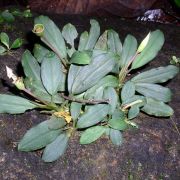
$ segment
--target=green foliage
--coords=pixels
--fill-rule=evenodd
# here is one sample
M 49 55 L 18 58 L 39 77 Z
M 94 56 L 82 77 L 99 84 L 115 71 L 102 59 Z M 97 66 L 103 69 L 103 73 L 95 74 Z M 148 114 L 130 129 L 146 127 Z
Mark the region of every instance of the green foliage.
M 30 51 L 26 50 L 22 57 L 22 62 L 25 78 L 18 77 L 8 68 L 8 77 L 13 80 L 13 84 L 26 95 L 30 100 L 16 96 L 0 94 L 0 113 L 9 113 L 14 114 L 23 113 L 27 110 L 38 108 L 41 112 L 50 115 L 49 119 L 28 130 L 18 145 L 19 151 L 32 151 L 45 147 L 42 158 L 46 162 L 52 162 L 62 156 L 68 146 L 69 139 L 77 131 L 81 131 L 80 144 L 87 144 L 92 143 L 103 135 L 108 136 L 114 145 L 119 146 L 123 143 L 122 133 L 129 127 L 138 128 L 138 126 L 133 119 L 136 118 L 141 111 L 153 116 L 166 117 L 173 115 L 173 109 L 166 103 L 170 102 L 172 94 L 170 89 L 161 85 L 172 78 L 179 72 L 179 68 L 173 65 L 151 69 L 134 76 L 127 78 L 128 73 L 133 69 L 141 67 L 154 59 L 164 42 L 164 34 L 159 30 L 149 33 L 138 47 L 136 38 L 129 34 L 125 39 L 122 46 L 118 33 L 113 30 L 106 30 L 101 36 L 99 23 L 95 20 L 90 21 L 91 26 L 89 32 L 83 32 L 78 39 L 78 33 L 74 25 L 70 24 L 65 25 L 61 31 L 52 20 L 45 16 L 40 16 L 35 19 L 35 23 L 33 31 L 48 47 L 36 43 L 32 55 Z M 4 53 L 6 49 L 19 47 L 19 39 L 15 40 L 13 44 L 9 46 L 9 38 L 5 33 L 1 33 L 1 39 L 0 54 Z M 75 42 L 76 38 L 80 42 L 77 47 Z M 17 15 L 21 12 L 15 11 L 13 13 Z M 29 16 L 27 11 L 25 16 Z
M 41 123 L 27 131 L 23 138 L 19 144 L 18 146 L 18 150 L 23 151 L 30 151 L 40 149 L 44 147 L 50 143 L 54 140 L 56 139 L 56 138 L 62 131 L 61 129 L 53 130 L 52 131 L 49 127 L 49 121 L 45 121 Z
M 8 10 L 8 9 L 1 12 L 0 13 L 0 24 L 3 23 L 13 23 L 15 21 L 15 17 L 19 17 L 30 18 L 32 17 L 32 13 L 31 13 L 30 9 L 25 9 L 27 10 L 22 11 L 18 9 L 12 9 Z
M 4 55 L 10 53 L 11 53 L 11 51 L 18 48 L 22 46 L 23 42 L 23 39 L 19 38 L 15 39 L 11 45 L 10 44 L 9 36 L 4 32 L 1 32 L 0 35 L 0 55 Z

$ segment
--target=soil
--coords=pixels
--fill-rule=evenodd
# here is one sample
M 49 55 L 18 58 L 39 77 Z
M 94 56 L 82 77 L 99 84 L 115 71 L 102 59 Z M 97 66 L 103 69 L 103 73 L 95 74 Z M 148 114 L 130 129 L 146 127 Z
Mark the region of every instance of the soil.
M 171 88 L 174 95 L 171 104 L 175 112 L 171 118 L 157 118 L 148 116 L 142 113 L 136 120 L 137 124 L 139 125 L 139 129 L 130 129 L 124 133 L 124 142 L 122 146 L 118 148 L 112 145 L 110 141 L 105 137 L 90 145 L 79 145 L 79 134 L 71 139 L 67 152 L 60 159 L 53 163 L 44 163 L 41 159 L 41 151 L 32 152 L 26 153 L 17 151 L 17 144 L 27 130 L 38 123 L 46 119 L 46 116 L 42 115 L 37 110 L 29 111 L 21 115 L 14 115 L 0 114 L 0 179 L 5 180 L 47 180 L 51 179 L 56 180 L 62 179 L 83 180 L 97 180 L 95 179 L 109 180 L 176 180 L 180 179 L 180 159 L 179 152 L 180 136 L 178 128 L 180 111 L 180 76 L 175 76 L 177 77 L 170 81 L 165 85 Z M 168 65 L 172 55 L 180 56 L 180 28 L 174 25 L 166 25 L 155 23 L 143 22 L 139 23 L 132 21 L 126 21 L 119 18 L 98 18 L 102 28 L 102 30 L 112 28 L 119 32 L 122 42 L 125 36 L 130 33 L 137 37 L 139 43 L 150 30 L 160 29 L 164 32 L 166 41 L 163 48 L 158 55 L 145 69 L 149 69 L 153 67 L 164 66 Z M 8 93 L 19 94 L 10 84 L 10 81 L 6 78 L 5 66 L 10 66 L 17 74 L 22 74 L 22 69 L 20 63 L 22 54 L 26 48 L 32 49 L 34 43 L 37 39 L 31 33 L 33 26 L 33 19 L 20 19 L 19 18 L 10 27 L 4 24 L 0 26 L 0 31 L 6 31 L 12 40 L 23 36 L 26 40 L 26 44 L 11 55 L 0 56 L 0 93 Z M 89 29 L 89 21 L 90 17 L 80 16 L 64 16 L 51 14 L 50 16 L 60 27 L 69 22 L 75 25 L 80 32 Z

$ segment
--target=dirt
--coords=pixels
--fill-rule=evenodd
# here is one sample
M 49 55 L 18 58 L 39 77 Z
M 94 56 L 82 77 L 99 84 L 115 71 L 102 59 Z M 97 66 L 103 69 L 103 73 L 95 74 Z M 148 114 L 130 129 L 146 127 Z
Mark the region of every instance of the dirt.
M 178 76 L 165 85 L 172 89 L 174 95 L 171 104 L 175 112 L 171 118 L 159 118 L 151 117 L 141 113 L 136 121 L 140 129 L 130 129 L 124 133 L 124 142 L 122 146 L 118 148 L 112 145 L 110 141 L 105 137 L 90 145 L 79 145 L 79 134 L 71 139 L 68 149 L 64 156 L 54 163 L 44 163 L 41 159 L 41 151 L 25 153 L 17 151 L 17 144 L 27 130 L 38 123 L 46 119 L 46 116 L 42 115 L 37 110 L 29 111 L 22 115 L 14 115 L 0 114 L 0 179 L 5 180 L 17 180 L 21 179 L 26 180 L 47 180 L 51 179 L 56 180 L 62 179 L 83 180 L 97 180 L 95 179 L 109 180 L 176 180 L 180 179 L 180 158 L 179 153 L 180 135 L 177 129 L 179 124 L 180 106 L 180 76 Z M 166 25 L 150 23 L 149 22 L 139 23 L 132 21 L 126 21 L 116 18 L 98 19 L 103 30 L 108 28 L 112 28 L 119 32 L 122 42 L 125 36 L 130 33 L 134 35 L 139 41 L 151 30 L 160 29 L 164 32 L 166 41 L 164 46 L 157 57 L 145 69 L 155 67 L 168 65 L 170 60 L 171 56 L 175 55 L 180 58 L 180 28 L 174 25 Z M 0 93 L 10 93 L 19 94 L 11 85 L 6 76 L 5 65 L 9 66 L 19 74 L 22 74 L 22 69 L 20 64 L 22 52 L 27 48 L 32 48 L 32 43 L 36 41 L 31 32 L 33 26 L 32 20 L 22 19 L 16 19 L 16 23 L 12 24 L 12 28 L 8 29 L 4 25 L 0 26 L 0 31 L 6 31 L 10 36 L 12 40 L 22 35 L 26 39 L 26 44 L 11 55 L 0 56 Z M 89 17 L 81 16 L 70 16 L 50 15 L 60 27 L 69 22 L 73 23 L 80 32 L 89 28 Z

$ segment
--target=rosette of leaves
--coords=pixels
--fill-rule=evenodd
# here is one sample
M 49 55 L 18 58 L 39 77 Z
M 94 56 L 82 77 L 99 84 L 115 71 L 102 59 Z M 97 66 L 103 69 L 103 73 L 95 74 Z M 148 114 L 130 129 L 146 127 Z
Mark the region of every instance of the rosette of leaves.
M 8 33 L 2 32 L 0 34 L 0 55 L 4 55 L 10 53 L 11 53 L 11 51 L 18 48 L 22 46 L 23 42 L 23 39 L 22 38 L 18 38 L 14 40 L 12 44 L 10 44 L 10 40 L 8 35 L 6 34 Z
M 65 25 L 61 31 L 52 20 L 45 16 L 40 16 L 35 19 L 35 25 L 33 31 L 46 45 L 46 47 L 36 43 L 32 54 L 27 50 L 23 53 L 22 62 L 25 78 L 16 77 L 10 70 L 9 76 L 17 88 L 31 96 L 31 99 L 27 99 L 17 96 L 0 94 L 0 113 L 19 114 L 31 109 L 36 108 L 45 113 L 49 113 L 49 118 L 27 131 L 27 132 L 19 143 L 18 148 L 21 151 L 30 151 L 45 148 L 42 157 L 45 162 L 51 162 L 56 160 L 65 152 L 70 138 L 77 131 L 81 131 L 80 144 L 88 144 L 93 142 L 104 135 L 108 135 L 113 144 L 119 146 L 123 143 L 122 132 L 130 127 L 138 127 L 133 119 L 142 111 L 150 115 L 164 117 L 170 117 L 173 113 L 173 109 L 167 104 L 171 99 L 172 92 L 167 87 L 163 87 L 162 84 L 175 76 L 179 70 L 177 66 L 169 65 L 164 67 L 154 68 L 134 76 L 127 81 L 126 77 L 129 72 L 143 66 L 155 58 L 158 52 L 162 48 L 164 41 L 164 36 L 160 29 L 149 33 L 147 37 L 137 47 L 137 40 L 131 35 L 127 35 L 122 45 L 118 33 L 111 29 L 105 31 L 101 36 L 99 23 L 95 20 L 90 21 L 91 26 L 89 32 L 85 31 L 80 35 L 78 47 L 75 47 L 74 42 L 78 37 L 78 33 L 75 27 L 70 23 Z

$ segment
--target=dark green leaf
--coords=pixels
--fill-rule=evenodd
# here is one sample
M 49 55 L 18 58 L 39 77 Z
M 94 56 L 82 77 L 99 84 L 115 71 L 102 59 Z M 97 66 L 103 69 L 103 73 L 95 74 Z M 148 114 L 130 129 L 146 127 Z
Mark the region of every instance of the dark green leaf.
M 19 38 L 18 38 L 12 43 L 11 48 L 11 49 L 20 48 L 18 47 L 22 46 L 23 42 L 23 39 Z
M 71 47 L 74 47 L 74 40 L 77 38 L 78 34 L 76 29 L 75 26 L 70 23 L 67 24 L 63 27 L 62 34 L 64 38 L 69 45 L 71 45 Z
M 158 30 L 151 32 L 148 43 L 144 49 L 137 58 L 133 61 L 131 69 L 136 69 L 146 64 L 155 58 L 158 52 L 162 47 L 164 43 L 164 37 L 163 33 L 159 30 Z
M 146 98 L 146 102 L 147 101 L 143 108 L 141 110 L 150 115 L 158 116 L 161 117 L 165 117 L 172 116 L 173 114 L 173 109 L 169 106 L 162 102 L 155 100 L 151 98 Z
M 107 74 L 111 71 L 115 63 L 115 57 L 113 54 L 109 53 L 102 53 L 101 51 L 101 54 L 97 55 L 94 53 L 90 64 L 85 66 L 80 67 L 73 65 L 71 65 L 69 70 L 68 77 L 68 87 L 69 93 L 76 94 L 77 94 L 81 93 L 95 85 L 95 84 Z
M 44 160 L 42 161 L 48 162 L 52 162 L 56 160 L 65 153 L 66 149 L 67 149 L 69 137 L 64 133 L 65 134 L 60 134 L 53 142 L 47 145 L 43 153 L 42 159 Z
M 91 57 L 85 52 L 87 51 L 83 51 L 79 52 L 81 51 L 77 51 L 74 53 L 73 54 L 71 58 L 70 62 L 74 64 L 79 64 L 82 65 L 80 64 L 84 65 L 89 64 L 91 61 Z
M 165 102 L 169 102 L 171 99 L 172 94 L 169 88 L 166 88 L 162 86 L 156 84 L 144 83 L 137 83 L 135 84 L 136 90 L 137 92 L 147 97 L 153 98 L 154 99 Z
M 37 60 L 40 64 L 41 63 L 47 54 L 51 53 L 50 52 L 48 49 L 43 46 L 39 44 L 35 44 L 35 45 L 33 50 L 34 56 Z
M 127 127 L 127 123 L 125 121 L 125 116 L 124 112 L 117 110 L 113 113 L 112 117 L 113 118 L 109 120 L 108 123 L 109 126 L 114 129 L 121 130 L 125 130 Z
M 36 18 L 35 19 L 35 24 L 42 24 L 44 26 L 44 30 L 42 36 L 41 35 L 41 40 L 55 52 L 61 59 L 66 58 L 66 56 L 67 56 L 65 43 L 61 33 L 59 29 L 54 23 L 53 21 L 46 16 L 42 16 L 42 15 Z
M 26 133 L 20 142 L 18 146 L 18 150 L 21 151 L 31 151 L 43 148 L 44 147 L 50 143 L 60 134 L 62 130 L 58 129 L 59 130 L 50 130 L 48 124 L 49 126 L 49 121 L 45 121 L 41 123 L 27 131 Z
M 99 138 L 105 133 L 106 129 L 105 127 L 101 126 L 97 126 L 89 128 L 88 129 L 84 131 L 81 135 L 80 142 L 80 144 L 89 144 L 95 141 Z
M 105 31 L 99 38 L 95 46 L 95 49 L 100 50 L 105 50 L 106 52 L 107 48 L 107 31 Z
M 117 53 L 115 54 L 121 55 L 122 49 L 122 44 L 119 37 L 118 33 L 111 29 L 112 30 L 108 30 L 108 40 L 107 45 L 108 43 L 108 49 L 112 52 Z
M 112 129 L 111 127 L 110 132 L 110 138 L 113 144 L 117 146 L 118 146 L 122 145 L 123 141 L 123 138 L 121 132 L 118 130 Z
M 131 35 L 127 35 L 127 37 L 125 39 L 122 49 L 122 53 L 120 62 L 120 66 L 121 68 L 127 65 L 131 59 L 135 54 L 137 49 L 137 41 L 135 37 Z
M 0 113 L 1 113 L 18 114 L 23 113 L 27 110 L 36 108 L 37 106 L 35 104 L 28 100 L 27 99 L 16 96 L 3 94 L 0 94 Z
M 124 85 L 121 92 L 121 98 L 122 102 L 124 102 L 131 98 L 131 97 L 135 95 L 135 86 L 133 82 L 129 81 L 127 81 Z
M 2 12 L 1 15 L 4 19 L 6 22 L 11 23 L 15 20 L 14 16 L 7 10 L 6 10 Z
M 22 59 L 22 64 L 24 71 L 25 75 L 29 78 L 31 78 L 36 81 L 36 80 L 40 81 L 41 80 L 40 75 L 40 67 L 38 63 L 35 58 L 34 58 L 30 52 L 31 51 L 26 50 L 23 54 Z
M 54 53 L 50 53 L 43 61 L 41 67 L 41 76 L 43 84 L 47 91 L 52 95 L 56 94 L 58 90 L 59 86 L 60 82 L 61 84 L 62 76 L 63 72 L 61 71 L 62 65 L 61 67 L 61 63 L 59 59 Z
M 48 122 L 49 124 L 48 123 L 48 128 L 51 130 L 56 130 L 64 127 L 66 124 L 65 120 L 63 118 L 59 118 L 55 116 L 52 116 Z
M 0 39 L 2 44 L 4 44 L 9 50 L 9 38 L 7 34 L 3 32 L 1 33 L 0 34 Z
M 77 128 L 83 128 L 92 126 L 98 123 L 103 120 L 106 115 L 108 114 L 109 106 L 110 105 L 104 104 L 100 104 L 98 105 L 94 105 L 89 107 L 87 111 L 88 112 L 86 112 L 81 116 L 80 117 L 77 123 Z
M 144 72 L 139 74 L 130 80 L 136 83 L 161 83 L 165 82 L 170 79 L 171 79 L 179 72 L 179 68 L 175 66 L 171 65 L 167 65 L 169 66 L 163 67 L 155 68 Z
M 73 102 L 71 104 L 70 110 L 72 119 L 75 120 L 78 118 L 81 112 L 82 104 L 81 103 Z

